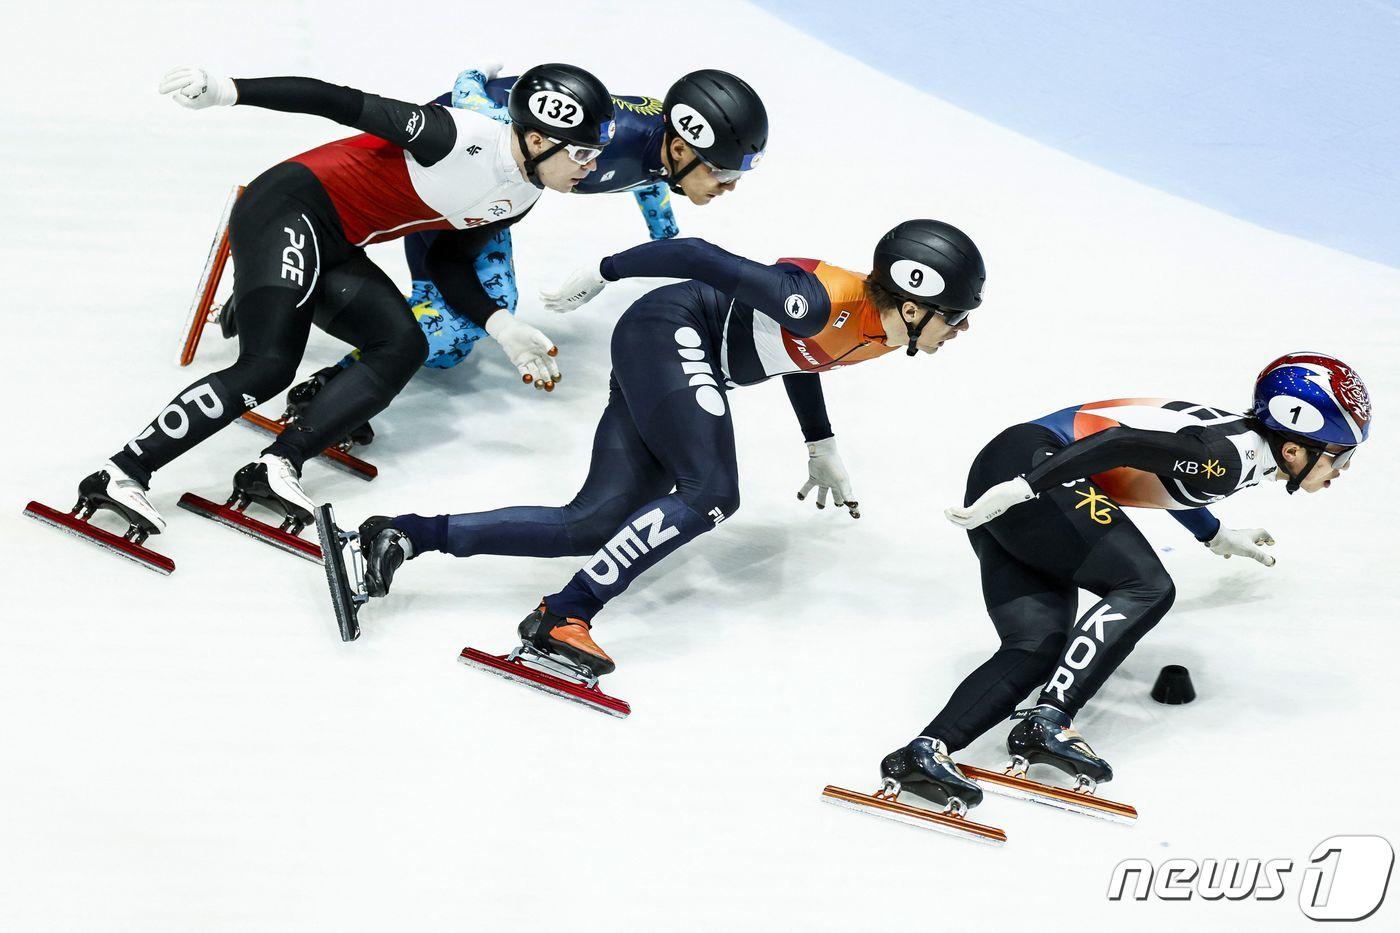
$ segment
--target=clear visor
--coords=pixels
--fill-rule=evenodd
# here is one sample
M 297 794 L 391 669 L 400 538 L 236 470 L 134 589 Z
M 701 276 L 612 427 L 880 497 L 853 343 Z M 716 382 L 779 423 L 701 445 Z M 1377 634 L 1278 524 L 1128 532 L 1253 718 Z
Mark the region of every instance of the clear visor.
M 1329 450 L 1324 450 L 1323 453 L 1332 460 L 1332 468 L 1339 471 L 1345 468 L 1356 451 L 1356 447 L 1352 446 L 1337 451 Z

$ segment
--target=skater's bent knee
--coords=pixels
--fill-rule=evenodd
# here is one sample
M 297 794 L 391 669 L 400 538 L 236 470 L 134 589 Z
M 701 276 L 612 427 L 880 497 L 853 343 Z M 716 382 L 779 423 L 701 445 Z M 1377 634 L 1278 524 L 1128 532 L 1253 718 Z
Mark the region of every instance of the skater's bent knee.
M 261 403 L 275 396 L 290 386 L 294 380 L 299 359 L 283 355 L 262 355 L 254 357 L 240 357 L 236 363 L 222 373 L 222 382 L 238 395 L 251 396 Z

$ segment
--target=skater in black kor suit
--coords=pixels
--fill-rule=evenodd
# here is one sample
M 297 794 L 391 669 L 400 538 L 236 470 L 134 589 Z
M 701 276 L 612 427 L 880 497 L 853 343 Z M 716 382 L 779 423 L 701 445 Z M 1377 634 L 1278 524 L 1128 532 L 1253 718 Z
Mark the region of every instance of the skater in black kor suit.
M 1133 649 L 1172 606 L 1176 588 L 1151 545 L 1129 519 L 1124 507 L 1165 508 L 1216 555 L 1248 557 L 1270 567 L 1276 562 L 1263 548 L 1274 543 L 1267 531 L 1225 529 L 1206 506 L 1266 479 L 1287 480 L 1288 491 L 1318 492 L 1337 479 L 1368 432 L 1371 405 L 1364 384 L 1350 367 L 1323 354 L 1299 353 L 1271 362 L 1256 382 L 1253 406 L 1246 417 L 1186 402 L 1133 398 L 1081 405 L 1002 431 L 976 457 L 968 476 L 965 507 L 947 510 L 948 519 L 965 528 L 979 563 L 984 599 L 1001 644 L 992 656 L 963 680 L 942 709 L 914 740 L 881 761 L 884 778 L 958 810 L 978 804 L 983 793 L 949 757 L 1008 717 L 1020 719 L 1006 740 L 1017 773 L 1038 762 L 1074 775 L 1087 790 L 1112 777 L 1112 770 L 1071 727 L 1071 721 Z M 1079 588 L 1101 598 L 1076 621 Z M 1034 708 L 1011 713 L 1036 686 L 1041 687 Z
M 496 340 L 526 381 L 548 389 L 559 376 L 551 340 L 489 301 L 472 270 L 476 257 L 491 237 L 526 214 L 545 189 L 569 191 L 592 170 L 614 130 L 613 105 L 606 88 L 590 74 L 572 65 L 548 64 L 530 69 L 516 82 L 510 127 L 475 112 L 401 102 L 303 77 L 227 80 L 188 67 L 169 72 L 160 89 L 190 109 L 233 104 L 317 115 L 363 131 L 362 135 L 332 142 L 278 164 L 254 180 L 234 207 L 229 226 L 240 354 L 233 364 L 186 387 L 80 488 L 81 503 L 114 509 L 132 524 L 128 536 L 137 542 L 163 529 L 164 521 L 144 494 L 153 473 L 292 383 L 313 324 L 361 349 L 361 364 L 317 394 L 289 429 L 235 477 L 235 492 L 283 514 L 293 532 L 312 521 L 313 504 L 299 487 L 301 464 L 387 406 L 425 359 L 426 342 L 399 288 L 366 257 L 363 246 L 428 229 L 439 233 L 426 259 L 443 294 Z

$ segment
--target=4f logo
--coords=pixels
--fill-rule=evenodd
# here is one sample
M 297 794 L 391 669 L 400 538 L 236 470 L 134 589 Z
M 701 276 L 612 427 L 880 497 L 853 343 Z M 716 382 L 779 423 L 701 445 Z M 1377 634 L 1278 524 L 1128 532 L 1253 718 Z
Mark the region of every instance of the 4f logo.
M 473 156 L 477 155 L 482 151 L 482 147 L 478 145 L 472 145 L 467 147 L 465 151 L 468 155 Z
M 1109 525 L 1112 521 L 1112 511 L 1120 508 L 1105 495 L 1092 486 L 1087 490 L 1076 490 L 1076 494 L 1081 497 L 1081 501 L 1075 504 L 1075 510 L 1086 507 L 1091 520 L 1102 525 Z
M 679 532 L 676 527 L 664 527 L 665 515 L 661 508 L 655 508 L 626 526 L 597 552 L 583 569 L 598 585 L 609 586 L 617 582 L 621 569 L 625 568 L 663 543 L 677 536 Z

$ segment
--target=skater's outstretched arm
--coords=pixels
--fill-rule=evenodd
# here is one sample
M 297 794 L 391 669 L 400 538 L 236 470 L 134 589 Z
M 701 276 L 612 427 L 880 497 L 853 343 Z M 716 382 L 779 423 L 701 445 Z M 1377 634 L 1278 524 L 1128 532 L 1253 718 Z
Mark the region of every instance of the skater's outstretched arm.
M 564 313 L 582 305 L 600 293 L 607 283 L 624 278 L 643 277 L 690 279 L 702 282 L 774 319 L 787 331 L 797 337 L 811 337 L 824 329 L 831 314 L 830 296 L 816 275 L 788 262 L 764 265 L 729 252 L 697 237 L 651 241 L 603 259 L 596 268 L 585 268 L 575 273 L 556 290 L 541 295 L 547 308 Z
M 1221 528 L 1221 521 L 1206 508 L 1184 510 L 1171 510 L 1169 514 L 1200 541 L 1209 542 Z
M 975 528 L 1058 484 L 1071 482 L 1121 467 L 1125 467 L 1190 482 L 1193 489 L 1208 495 L 1226 496 L 1236 490 L 1242 477 L 1243 459 L 1229 438 L 1192 428 L 1177 432 L 1152 431 L 1119 426 L 1077 440 L 1025 475 L 994 485 L 970 505 L 945 508 L 945 518 L 965 528 Z M 1215 550 L 1214 537 L 1207 542 Z
M 679 238 L 646 243 L 606 258 L 600 264 L 600 274 L 608 281 L 634 277 L 664 277 L 697 280 L 713 287 L 779 322 L 788 332 L 800 337 L 816 335 L 826 326 L 831 306 L 827 292 L 815 275 L 789 263 L 764 265 L 729 252 L 700 238 Z
M 783 377 L 784 386 L 806 442 L 810 443 L 834 436 L 827 414 L 820 375 L 816 373 L 794 373 Z
M 1060 483 L 1086 477 L 1120 467 L 1127 467 L 1163 476 L 1173 476 L 1190 482 L 1193 487 L 1209 494 L 1226 495 L 1235 491 L 1241 478 L 1242 460 L 1236 447 L 1223 435 L 1214 436 L 1192 429 L 1175 432 L 1153 431 L 1120 426 L 1107 429 L 1076 441 L 1025 475 L 1031 491 L 1038 494 Z
M 432 165 L 450 153 L 458 135 L 455 123 L 447 109 L 436 105 L 420 105 L 392 99 L 306 77 L 284 77 L 229 79 L 212 75 L 200 68 L 181 67 L 167 73 L 160 86 L 161 93 L 172 94 L 177 103 L 192 109 L 238 104 L 280 111 L 317 115 L 373 135 L 406 149 L 422 166 Z

